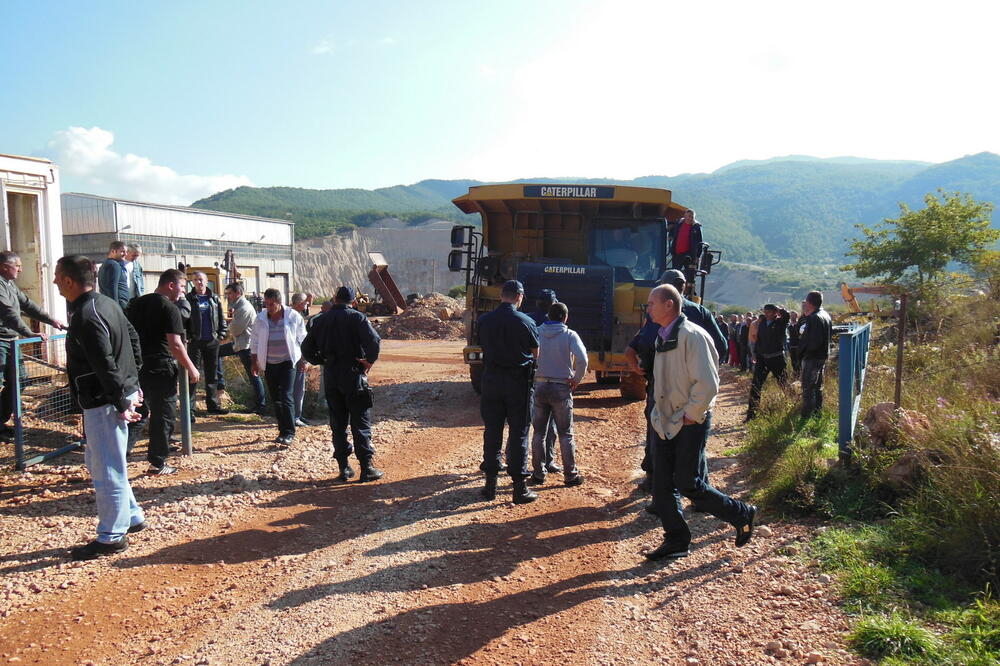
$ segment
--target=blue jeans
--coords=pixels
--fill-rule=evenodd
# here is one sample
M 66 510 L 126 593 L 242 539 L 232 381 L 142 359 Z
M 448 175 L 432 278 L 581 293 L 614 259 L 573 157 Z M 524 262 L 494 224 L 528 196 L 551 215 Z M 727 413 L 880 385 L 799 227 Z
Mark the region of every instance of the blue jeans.
M 699 508 L 730 524 L 744 525 L 748 517 L 748 505 L 741 501 L 733 499 L 711 486 L 707 475 L 706 450 L 707 439 L 711 424 L 710 411 L 702 424 L 684 425 L 672 439 L 663 439 L 653 430 L 653 468 L 654 504 L 658 507 L 665 538 L 679 545 L 686 545 L 690 542 L 691 534 L 683 515 L 681 500 L 682 495 L 697 504 Z
M 301 369 L 296 369 L 296 374 L 293 387 L 293 398 L 294 416 L 296 420 L 300 419 L 302 415 L 302 410 L 304 398 L 306 372 L 305 367 Z
M 259 376 L 254 374 L 251 354 L 249 349 L 234 351 L 233 343 L 229 342 L 220 346 L 219 351 L 219 358 L 235 355 L 238 357 L 245 370 L 248 382 L 253 390 L 255 402 L 252 409 L 256 411 L 263 411 L 266 407 L 266 400 L 263 382 Z M 224 388 L 224 385 L 220 383 L 220 388 Z
M 575 445 L 573 433 L 573 400 L 569 385 L 549 382 L 540 382 L 535 385 L 534 396 L 534 413 L 532 425 L 534 430 L 532 441 L 532 466 L 534 475 L 541 478 L 545 477 L 545 448 L 543 440 L 547 438 L 547 428 L 554 422 L 559 439 L 565 478 L 569 479 L 578 474 L 575 462 Z
M 114 543 L 125 535 L 129 527 L 143 522 L 144 514 L 136 501 L 128 479 L 126 460 L 126 450 L 128 434 L 127 425 L 113 405 L 106 405 L 84 410 L 84 429 L 87 443 L 84 449 L 85 463 L 93 479 L 98 516 L 97 541 L 104 543 Z

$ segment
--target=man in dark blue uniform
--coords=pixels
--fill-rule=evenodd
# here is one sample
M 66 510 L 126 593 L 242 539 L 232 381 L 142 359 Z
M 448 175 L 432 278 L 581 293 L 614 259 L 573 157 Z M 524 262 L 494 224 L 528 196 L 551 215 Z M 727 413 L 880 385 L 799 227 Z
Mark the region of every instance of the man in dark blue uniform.
M 556 429 L 554 419 L 550 418 L 546 429 L 543 461 L 546 471 L 550 473 L 557 473 L 562 472 L 562 468 L 555 462 L 555 455 Z M 541 289 L 536 300 L 536 310 L 527 314 L 537 326 L 541 326 L 548 318 L 548 312 L 550 307 L 557 302 L 557 296 L 555 291 L 551 289 Z
M 375 451 L 371 441 L 371 418 L 372 396 L 367 377 L 369 370 L 376 361 L 380 350 L 380 338 L 364 314 L 350 307 L 356 297 L 350 287 L 342 286 L 336 292 L 333 308 L 313 320 L 310 330 L 302 344 L 303 357 L 310 363 L 324 365 L 323 380 L 333 440 L 334 456 L 340 467 L 339 481 L 347 481 L 355 475 L 348 459 L 353 450 L 361 466 L 360 482 L 375 481 L 385 474 L 373 466 Z M 354 446 L 348 440 L 347 431 L 350 426 Z
M 728 357 L 728 342 L 718 325 L 717 321 L 708 309 L 701 305 L 683 297 L 686 280 L 683 272 L 679 270 L 666 270 L 661 277 L 658 284 L 669 284 L 675 287 L 682 295 L 682 313 L 688 320 L 704 329 L 709 335 L 719 355 L 720 361 Z
M 482 315 L 477 322 L 478 338 L 482 348 L 484 369 L 482 378 L 481 413 L 484 422 L 483 469 L 486 475 L 486 484 L 482 491 L 483 497 L 488 500 L 495 499 L 504 424 L 509 426 L 506 456 L 509 474 L 513 482 L 513 499 L 515 503 L 528 503 L 537 499 L 537 495 L 527 488 L 528 466 L 528 433 L 532 415 L 533 372 L 538 346 L 537 328 L 530 318 L 517 310 L 524 299 L 524 286 L 516 279 L 504 283 L 501 293 L 501 304 L 493 311 Z

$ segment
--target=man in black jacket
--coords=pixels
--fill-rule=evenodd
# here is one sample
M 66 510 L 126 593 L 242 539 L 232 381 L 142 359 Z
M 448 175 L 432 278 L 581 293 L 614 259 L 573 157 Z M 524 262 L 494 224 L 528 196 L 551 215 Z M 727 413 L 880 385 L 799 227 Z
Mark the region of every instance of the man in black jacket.
M 14 412 L 15 383 L 18 379 L 18 371 L 13 362 L 14 341 L 19 337 L 34 337 L 40 335 L 44 340 L 47 335 L 34 333 L 23 321 L 22 316 L 26 316 L 59 329 L 65 330 L 66 325 L 47 314 L 21 291 L 15 282 L 22 269 L 22 261 L 15 252 L 0 252 L 0 389 L 0 434 L 8 436 L 13 435 L 13 429 L 6 425 Z
M 671 269 L 682 270 L 689 267 L 697 268 L 697 263 L 700 256 L 702 243 L 702 225 L 695 218 L 695 211 L 690 209 L 685 211 L 684 215 L 681 221 L 668 230 L 668 252 L 671 256 Z
M 748 407 L 747 421 L 755 417 L 760 398 L 762 387 L 769 374 L 773 375 L 783 388 L 786 384 L 785 344 L 789 319 L 789 313 L 785 309 L 773 304 L 768 304 L 763 307 L 764 319 L 759 325 L 756 349 L 756 357 Z
M 803 316 L 800 320 L 799 329 L 799 354 L 802 371 L 801 378 L 803 395 L 802 414 L 803 418 L 807 418 L 822 409 L 824 369 L 829 353 L 829 348 L 832 337 L 832 321 L 828 313 L 822 307 L 822 294 L 816 290 L 808 293 L 803 305 Z
M 323 380 L 333 440 L 334 456 L 340 467 L 339 479 L 346 482 L 356 474 L 349 464 L 350 453 L 355 452 L 361 467 L 360 482 L 375 481 L 385 474 L 373 465 L 375 450 L 371 441 L 371 390 L 368 386 L 367 374 L 378 358 L 381 340 L 364 314 L 350 307 L 356 296 L 351 288 L 342 285 L 335 294 L 335 303 L 330 311 L 315 318 L 302 345 L 303 358 L 310 363 L 323 363 Z M 347 428 L 351 429 L 353 445 L 348 441 Z
M 186 295 L 192 311 L 190 322 L 191 337 L 188 343 L 188 354 L 195 366 L 201 370 L 201 377 L 205 385 L 207 411 L 211 414 L 227 414 L 228 410 L 223 409 L 218 399 L 218 356 L 220 341 L 226 337 L 227 325 L 220 300 L 212 291 L 208 285 L 208 278 L 204 272 L 196 272 L 193 276 L 192 282 L 194 289 Z M 193 408 L 195 401 L 197 382 L 193 380 L 190 384 L 190 400 Z
M 719 356 L 720 363 L 727 357 L 728 349 L 728 343 L 726 337 L 722 332 L 715 318 L 708 309 L 702 305 L 688 299 L 683 296 L 686 283 L 684 273 L 676 269 L 664 271 L 659 280 L 659 284 L 669 284 L 675 287 L 682 296 L 682 313 L 688 320 L 702 328 L 708 333 Z
M 87 560 L 123 551 L 128 547 L 127 533 L 140 531 L 146 526 L 142 509 L 137 504 L 128 480 L 126 460 L 127 424 L 140 419 L 136 409 L 140 405 L 138 370 L 141 366 L 141 353 L 138 337 L 118 304 L 94 291 L 95 275 L 93 263 L 84 256 L 68 256 L 58 260 L 55 270 L 55 283 L 61 295 L 69 301 L 72 314 L 66 343 L 67 373 L 84 416 L 84 428 L 86 437 L 85 462 L 93 480 L 98 517 L 97 540 L 71 550 L 73 560 Z

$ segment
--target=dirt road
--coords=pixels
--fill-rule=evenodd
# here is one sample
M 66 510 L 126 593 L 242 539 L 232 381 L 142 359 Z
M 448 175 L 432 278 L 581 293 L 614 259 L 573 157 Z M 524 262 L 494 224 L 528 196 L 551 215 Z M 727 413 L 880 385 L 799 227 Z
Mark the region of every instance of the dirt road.
M 119 557 L 72 565 L 65 557 L 65 548 L 93 537 L 93 496 L 76 457 L 58 461 L 64 466 L 0 477 L 0 663 L 77 664 L 248 664 L 403 663 L 410 664 L 669 663 L 673 664 L 854 663 L 840 642 L 847 621 L 831 601 L 827 581 L 792 555 L 811 527 L 786 523 L 770 523 L 773 532 L 736 551 L 730 526 L 694 513 L 692 556 L 672 564 L 649 564 L 640 552 L 660 542 L 658 521 L 642 510 L 647 500 L 634 485 L 643 428 L 641 403 L 622 404 L 616 391 L 586 383 L 576 397 L 575 426 L 584 485 L 566 489 L 554 474 L 533 505 L 512 505 L 508 481 L 493 503 L 480 499 L 481 420 L 460 354 L 461 342 L 389 342 L 375 371 L 378 462 L 387 478 L 373 484 L 336 483 L 327 427 L 305 428 L 288 451 L 273 450 L 274 423 L 236 419 L 198 420 L 197 452 L 174 478 L 145 478 L 140 455 L 129 469 L 151 528 L 132 537 L 130 549 Z M 737 461 L 721 454 L 739 443 L 745 388 L 727 373 L 716 411 L 711 464 L 715 484 L 739 496 L 747 494 Z

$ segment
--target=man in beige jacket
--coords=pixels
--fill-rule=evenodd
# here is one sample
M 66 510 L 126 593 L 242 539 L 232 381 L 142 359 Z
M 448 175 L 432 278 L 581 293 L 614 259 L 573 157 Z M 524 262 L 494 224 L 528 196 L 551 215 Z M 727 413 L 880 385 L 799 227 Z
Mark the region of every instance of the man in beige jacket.
M 680 496 L 686 497 L 707 512 L 736 526 L 736 547 L 746 545 L 752 536 L 757 507 L 729 497 L 711 486 L 705 472 L 706 445 L 711 423 L 711 411 L 719 389 L 718 356 L 711 339 L 703 329 L 689 322 L 681 312 L 681 296 L 672 285 L 661 285 L 650 291 L 646 312 L 659 327 L 653 371 L 655 404 L 649 417 L 653 432 L 653 494 L 664 531 L 663 545 L 645 554 L 648 559 L 673 559 L 688 556 L 691 534 L 683 515 Z

